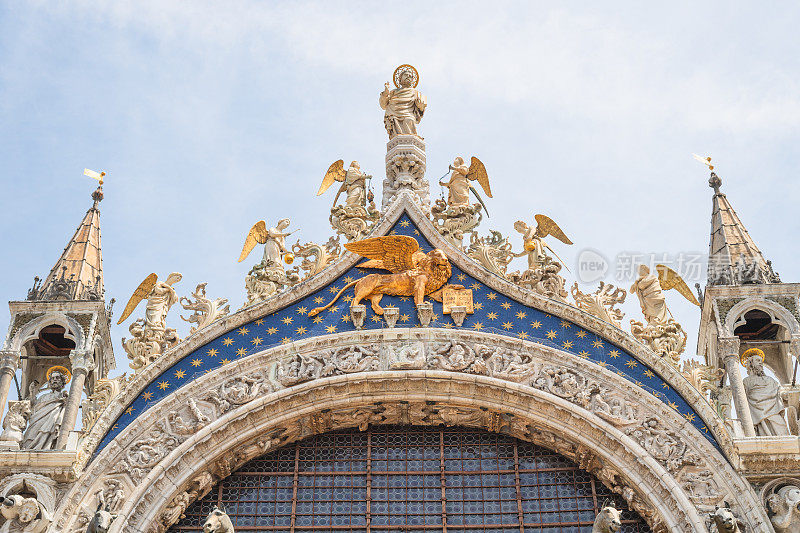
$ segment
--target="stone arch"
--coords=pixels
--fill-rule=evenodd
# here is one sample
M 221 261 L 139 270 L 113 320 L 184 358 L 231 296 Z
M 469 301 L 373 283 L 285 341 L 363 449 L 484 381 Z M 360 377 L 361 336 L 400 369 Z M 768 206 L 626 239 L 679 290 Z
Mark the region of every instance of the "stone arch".
M 776 339 L 787 343 L 796 338 L 800 329 L 796 318 L 791 311 L 776 301 L 761 297 L 756 298 L 748 298 L 738 303 L 729 310 L 724 328 L 732 336 L 738 336 L 737 331 L 749 321 L 755 313 L 766 315 L 764 318 L 769 320 L 769 323 L 777 327 Z M 766 352 L 765 367 L 782 383 L 789 383 L 792 373 L 792 361 L 786 344 L 775 344 L 761 347 Z M 749 346 L 744 345 L 743 349 Z
M 451 331 L 416 330 L 415 339 L 402 338 L 398 331 L 346 334 L 314 339 L 303 345 L 285 345 L 233 362 L 201 376 L 140 415 L 135 426 L 126 428 L 87 465 L 82 477 L 62 502 L 57 526 L 71 532 L 76 524 L 72 517 L 84 515 L 96 505 L 93 495 L 112 479 L 128 490 L 119 511 L 127 520 L 114 525 L 116 532 L 159 532 L 211 483 L 230 474 L 238 465 L 270 448 L 333 429 L 396 422 L 424 425 L 450 424 L 488 429 L 541 444 L 571 458 L 622 494 L 634 509 L 661 531 L 703 531 L 703 513 L 725 498 L 755 531 L 768 532 L 765 514 L 751 488 L 739 478 L 721 453 L 678 413 L 616 374 L 575 356 L 548 347 Z M 528 359 L 523 372 L 537 373 L 517 382 L 497 372 L 482 376 L 475 368 L 458 371 L 428 370 L 375 370 L 370 366 L 417 343 L 431 361 L 438 355 L 427 344 L 457 338 L 459 342 L 492 341 L 494 346 Z M 354 365 L 327 377 L 288 378 L 287 367 L 299 357 L 312 356 L 326 349 L 356 348 L 361 350 Z
M 62 326 L 65 330 L 65 337 L 75 342 L 75 349 L 79 350 L 84 349 L 85 343 L 85 338 L 83 328 L 74 318 L 62 313 L 47 313 L 30 321 L 17 331 L 10 343 L 11 350 L 18 352 L 21 350 L 24 344 L 33 339 L 37 338 L 41 329 L 47 326 L 54 325 Z
M 45 508 L 50 513 L 54 512 L 56 505 L 56 491 L 57 483 L 50 478 L 39 474 L 31 473 L 21 473 L 12 475 L 5 478 L 0 483 L 0 496 L 7 496 L 24 492 L 32 493 L 36 498 Z
M 724 336 L 733 338 L 735 329 L 744 323 L 744 316 L 748 311 L 755 310 L 759 310 L 768 314 L 774 322 L 784 327 L 792 335 L 796 335 L 800 334 L 800 324 L 795 316 L 787 309 L 775 301 L 764 298 L 747 298 L 735 304 L 728 312 L 725 319 L 724 330 Z

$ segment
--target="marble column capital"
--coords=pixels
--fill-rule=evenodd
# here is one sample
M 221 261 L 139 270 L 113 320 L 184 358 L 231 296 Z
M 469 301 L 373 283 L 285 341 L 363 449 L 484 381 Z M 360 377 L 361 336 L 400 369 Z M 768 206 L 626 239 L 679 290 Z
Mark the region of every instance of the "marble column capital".
M 87 373 L 94 369 L 95 365 L 92 352 L 85 350 L 72 350 L 69 356 L 71 363 L 73 374 L 80 372 Z
M 723 360 L 726 360 L 732 357 L 739 358 L 740 344 L 740 339 L 737 337 L 723 337 L 718 340 L 718 348 Z
M 20 353 L 16 351 L 11 351 L 5 350 L 0 352 L 0 373 L 8 373 L 12 374 L 15 373 L 19 366 L 20 358 Z

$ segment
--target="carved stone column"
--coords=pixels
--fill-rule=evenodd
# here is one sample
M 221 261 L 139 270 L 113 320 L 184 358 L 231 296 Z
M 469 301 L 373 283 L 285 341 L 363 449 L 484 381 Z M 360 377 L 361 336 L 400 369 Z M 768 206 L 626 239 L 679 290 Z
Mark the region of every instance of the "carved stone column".
M 738 417 L 742 424 L 745 435 L 749 437 L 756 437 L 755 428 L 753 423 L 749 405 L 744 389 L 743 380 L 740 368 L 740 358 L 739 351 L 740 341 L 738 337 L 720 338 L 718 345 L 728 378 L 735 408 Z
M 793 376 L 793 372 L 795 363 L 795 360 L 800 360 L 800 335 L 792 335 L 790 339 L 789 352 L 789 373 L 790 383 Z
M 20 359 L 20 353 L 12 351 L 2 351 L 0 354 L 0 415 L 4 410 L 13 377 L 18 367 Z
M 416 201 L 426 213 L 430 213 L 430 196 L 429 183 L 425 178 L 426 163 L 425 144 L 421 138 L 416 135 L 397 135 L 387 143 L 386 167 L 386 178 L 383 185 L 382 211 L 403 191 L 410 191 L 414 196 Z
M 74 350 L 70 353 L 72 377 L 71 385 L 58 438 L 56 445 L 56 449 L 61 450 L 65 447 L 71 431 L 74 429 L 85 383 L 88 372 L 94 369 L 94 361 L 92 351 Z

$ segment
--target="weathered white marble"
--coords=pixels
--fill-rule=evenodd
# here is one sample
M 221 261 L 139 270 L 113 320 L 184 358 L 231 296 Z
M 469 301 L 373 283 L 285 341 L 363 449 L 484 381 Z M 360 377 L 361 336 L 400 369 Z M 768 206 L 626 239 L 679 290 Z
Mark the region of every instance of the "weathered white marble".
M 396 328 L 342 333 L 276 347 L 219 368 L 176 392 L 140 416 L 140 423 L 123 431 L 90 465 L 65 501 L 65 505 L 82 506 L 80 494 L 89 493 L 107 476 L 132 476 L 134 488 L 122 514 L 129 516 L 124 531 L 147 531 L 144 527 L 198 473 L 206 471 L 216 478 L 224 477 L 259 449 L 279 445 L 314 434 L 339 428 L 383 423 L 464 425 L 482 427 L 540 443 L 579 460 L 627 499 L 659 531 L 674 531 L 688 523 L 702 523 L 701 514 L 726 498 L 738 510 L 753 517 L 753 531 L 769 531 L 758 526 L 756 517 L 766 520 L 760 502 L 727 462 L 681 415 L 615 374 L 578 357 L 548 347 L 493 335 L 460 330 Z M 420 360 L 420 352 L 426 354 L 424 370 L 389 371 L 398 360 Z M 266 436 L 278 442 L 255 443 Z M 640 492 L 640 487 L 649 487 L 652 493 Z

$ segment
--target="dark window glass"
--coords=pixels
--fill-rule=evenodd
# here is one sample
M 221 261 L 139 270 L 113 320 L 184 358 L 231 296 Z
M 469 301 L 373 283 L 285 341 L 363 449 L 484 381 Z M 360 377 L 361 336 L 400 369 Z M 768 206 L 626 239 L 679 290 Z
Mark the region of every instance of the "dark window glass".
M 316 436 L 282 448 L 245 464 L 235 473 L 215 486 L 207 496 L 189 506 L 183 519 L 169 531 L 202 533 L 202 524 L 215 504 L 227 511 L 238 533 L 269 531 L 301 533 L 336 532 L 375 533 L 398 533 L 408 531 L 445 531 L 452 533 L 590 532 L 599 505 L 610 499 L 623 511 L 623 532 L 637 533 L 650 532 L 645 522 L 628 508 L 623 500 L 570 460 L 540 446 L 484 431 L 452 428 L 384 426 L 361 431 L 349 430 Z

